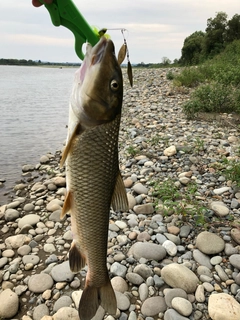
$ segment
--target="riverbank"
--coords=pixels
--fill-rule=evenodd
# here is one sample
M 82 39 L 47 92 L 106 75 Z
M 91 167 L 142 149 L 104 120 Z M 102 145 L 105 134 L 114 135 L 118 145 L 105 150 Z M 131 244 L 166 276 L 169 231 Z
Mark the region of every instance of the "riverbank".
M 180 320 L 215 319 L 237 320 L 240 313 L 240 190 L 223 175 L 223 158 L 239 158 L 239 148 L 240 134 L 237 128 L 215 121 L 186 120 L 180 105 L 189 98 L 188 92 L 173 89 L 166 77 L 167 69 L 134 70 L 135 85 L 132 89 L 126 84 L 119 144 L 120 167 L 129 199 L 129 211 L 122 214 L 111 211 L 110 217 L 107 262 L 118 303 L 117 319 L 148 319 Z M 60 220 L 60 214 L 65 195 L 65 171 L 59 167 L 61 149 L 54 154 L 47 154 L 41 158 L 39 164 L 23 165 L 21 180 L 6 197 L 6 201 L 0 210 L 0 279 L 2 290 L 0 294 L 0 318 L 35 320 L 66 319 L 66 315 L 73 319 L 78 319 L 77 309 L 86 274 L 86 268 L 76 275 L 69 271 L 67 255 L 71 242 L 70 219 Z M 103 311 L 99 310 L 96 320 L 103 318 Z M 108 315 L 107 320 L 115 319 Z

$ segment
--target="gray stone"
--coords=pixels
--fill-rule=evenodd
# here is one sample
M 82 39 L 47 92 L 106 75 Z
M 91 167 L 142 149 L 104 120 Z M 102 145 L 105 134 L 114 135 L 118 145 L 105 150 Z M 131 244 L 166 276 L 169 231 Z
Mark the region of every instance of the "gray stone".
M 40 217 L 36 214 L 28 214 L 26 215 L 18 221 L 18 226 L 20 229 L 24 227 L 26 225 L 30 225 L 34 226 L 35 225 L 40 221 Z
M 205 266 L 210 269 L 212 269 L 212 266 L 210 262 L 210 258 L 199 250 L 198 249 L 194 249 L 196 250 L 193 250 L 193 256 L 196 261 L 197 262 L 201 265 Z
M 117 291 L 115 293 L 117 301 L 117 305 L 118 309 L 122 310 L 123 311 L 128 310 L 130 305 L 130 301 L 128 297 L 122 293 Z
M 51 275 L 53 279 L 57 282 L 62 282 L 66 281 L 69 282 L 73 280 L 74 276 L 75 275 L 71 272 L 69 264 L 69 261 L 66 261 L 62 263 L 54 266 L 51 271 Z
M 146 283 L 142 283 L 139 288 L 139 295 L 140 299 L 142 302 L 146 300 L 148 296 L 148 287 Z
M 117 262 L 114 262 L 111 266 L 110 270 L 113 275 L 115 276 L 119 276 L 125 278 L 127 272 L 127 268 L 123 265 Z
M 187 296 L 188 297 L 186 292 L 182 289 L 179 288 L 171 289 L 168 288 L 164 290 L 165 297 L 165 301 L 167 305 L 167 306 L 171 308 L 172 306 L 172 302 L 173 298 L 177 297 L 181 297 L 182 298 L 187 299 Z
M 192 309 L 192 304 L 186 299 L 180 297 L 176 297 L 172 299 L 172 306 L 177 312 L 183 316 L 188 316 L 192 313 L 193 307 Z
M 131 188 L 138 194 L 148 194 L 148 188 L 147 188 L 141 183 L 137 183 Z
M 165 311 L 167 308 L 167 306 L 163 297 L 157 296 L 153 297 L 151 297 L 145 300 L 142 305 L 141 310 L 142 314 L 145 316 L 155 316 L 159 314 L 161 312 L 165 312 Z
M 48 307 L 44 304 L 41 304 L 39 305 L 34 308 L 33 315 L 33 320 L 41 320 L 44 316 L 48 316 L 49 315 L 49 311 Z
M 170 256 L 175 256 L 177 253 L 177 247 L 172 241 L 168 240 L 166 240 L 162 245 Z
M 176 310 L 172 309 L 168 309 L 165 313 L 164 316 L 164 320 L 188 320 L 190 319 L 179 314 Z
M 185 225 L 180 228 L 180 232 L 179 236 L 182 238 L 186 238 L 189 234 L 191 231 L 191 227 L 189 225 Z
M 27 255 L 23 256 L 22 260 L 24 264 L 26 264 L 30 263 L 34 265 L 38 264 L 38 263 L 40 260 L 39 256 L 33 255 Z
M 199 234 L 196 239 L 196 245 L 199 250 L 204 253 L 209 255 L 216 254 L 224 250 L 225 244 L 225 243 L 219 236 L 215 234 L 210 232 L 204 231 Z
M 137 205 L 133 207 L 134 212 L 137 214 L 152 214 L 154 212 L 154 208 L 152 203 L 147 203 L 145 204 Z
M 54 312 L 57 312 L 60 308 L 65 307 L 70 307 L 72 303 L 72 299 L 68 296 L 64 295 L 60 297 L 55 303 L 53 309 Z
M 198 283 L 198 279 L 194 273 L 191 270 L 184 266 L 179 264 L 173 263 L 164 267 L 161 272 L 161 275 L 164 281 L 170 286 L 174 288 L 180 288 L 187 292 L 187 293 L 191 293 L 195 292 Z
M 134 268 L 134 272 L 138 274 L 144 279 L 146 280 L 149 277 L 153 274 L 152 269 L 148 266 L 145 264 L 139 264 Z
M 123 293 L 127 291 L 128 290 L 128 286 L 127 282 L 123 278 L 119 276 L 116 276 L 112 278 L 111 281 L 112 286 L 115 291 L 118 291 Z
M 127 272 L 126 278 L 129 282 L 135 285 L 139 285 L 138 286 L 142 283 L 143 283 L 144 279 L 138 274 L 137 273 L 129 272 L 128 274 Z
M 33 210 L 34 210 L 34 205 L 31 203 L 29 203 L 25 205 L 23 209 L 25 211 L 29 212 Z
M 234 254 L 229 257 L 229 261 L 232 265 L 233 266 L 239 270 L 240 270 L 240 254 Z
M 134 255 L 133 256 L 134 258 L 138 260 L 141 258 L 144 258 L 148 260 L 154 260 L 158 261 L 164 259 L 166 255 L 166 251 L 161 245 L 153 244 L 155 243 L 142 242 L 138 242 L 134 244 L 133 245 L 128 252 L 128 256 Z
M 216 195 L 220 195 L 224 193 L 225 192 L 229 191 L 230 189 L 230 187 L 223 187 L 215 189 L 213 191 Z
M 11 221 L 15 221 L 18 217 L 19 219 L 19 211 L 9 208 L 11 209 L 7 209 L 5 212 L 5 219 L 7 222 Z
M 35 293 L 41 293 L 48 289 L 52 288 L 54 282 L 51 276 L 45 273 L 39 273 L 41 274 L 36 274 L 31 276 L 29 279 L 28 284 L 29 290 Z
M 220 217 L 224 217 L 224 216 L 228 215 L 229 211 L 229 210 L 223 202 L 218 201 L 214 201 L 210 204 L 210 208 L 214 211 L 216 215 Z

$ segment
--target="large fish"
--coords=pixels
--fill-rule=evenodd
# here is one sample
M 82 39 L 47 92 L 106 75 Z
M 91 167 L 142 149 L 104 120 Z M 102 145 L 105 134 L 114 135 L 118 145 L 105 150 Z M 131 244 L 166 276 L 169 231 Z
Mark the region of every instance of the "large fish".
M 70 102 L 68 135 L 66 147 L 62 157 L 61 164 L 66 161 L 67 193 L 62 212 L 62 218 L 68 211 L 71 215 L 71 223 L 73 235 L 73 241 L 69 254 L 69 261 L 71 270 L 76 273 L 87 264 L 88 268 L 84 290 L 79 304 L 79 315 L 81 320 L 90 320 L 96 313 L 100 304 L 108 314 L 115 315 L 117 307 L 115 294 L 110 281 L 106 264 L 109 219 L 110 205 L 114 210 L 123 211 L 128 210 L 128 203 L 124 186 L 119 170 L 118 153 L 118 140 L 123 94 L 123 82 L 121 69 L 115 56 L 113 41 L 102 38 L 93 48 L 88 44 L 86 55 L 80 70 L 76 72 L 73 90 Z

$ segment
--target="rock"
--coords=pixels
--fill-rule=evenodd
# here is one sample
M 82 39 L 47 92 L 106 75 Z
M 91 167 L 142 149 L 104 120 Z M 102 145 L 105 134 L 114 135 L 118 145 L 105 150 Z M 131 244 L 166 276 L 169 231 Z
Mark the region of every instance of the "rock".
M 55 320 L 64 320 L 68 319 L 75 320 L 79 320 L 79 318 L 78 311 L 76 309 L 69 307 L 64 307 L 60 309 L 53 315 L 52 319 Z
M 52 212 L 57 210 L 61 210 L 62 209 L 61 207 L 63 206 L 63 202 L 61 200 L 57 199 L 54 199 L 52 200 L 48 203 L 46 208 L 47 208 L 48 211 L 52 211 Z
M 148 188 L 147 188 L 141 183 L 137 183 L 131 188 L 138 194 L 148 194 Z
M 48 156 L 44 155 L 42 157 L 41 155 L 40 162 L 41 164 L 45 164 L 49 162 L 49 160 Z
M 24 218 L 19 219 L 18 224 L 18 226 L 20 229 L 24 227 L 25 225 L 29 225 L 33 226 L 37 224 L 40 220 L 40 219 L 39 215 L 35 214 L 28 214 L 23 217 Z
M 136 273 L 137 273 L 146 280 L 148 277 L 152 276 L 153 273 L 151 268 L 145 264 L 138 264 L 134 269 L 133 271 Z
M 19 211 L 18 211 L 14 209 L 7 209 L 5 212 L 5 219 L 7 222 L 11 221 L 15 221 L 19 216 Z
M 147 287 L 146 283 L 142 283 L 139 287 L 139 295 L 140 299 L 142 302 L 146 300 L 148 296 L 148 285 Z
M 25 205 L 23 209 L 24 211 L 29 212 L 34 210 L 34 205 L 31 203 L 29 203 Z
M 36 274 L 31 276 L 29 279 L 28 284 L 29 290 L 35 293 L 41 293 L 48 289 L 52 288 L 54 282 L 51 276 L 45 273 L 39 273 L 41 274 Z
M 133 208 L 136 204 L 136 202 L 135 198 L 132 194 L 128 193 L 127 192 L 127 196 L 129 207 L 129 209 L 133 209 Z
M 240 254 L 234 254 L 229 257 L 229 262 L 236 268 L 240 270 Z
M 176 147 L 175 146 L 171 146 L 167 148 L 164 150 L 164 155 L 170 157 L 168 156 L 172 156 L 176 154 L 177 152 Z
M 72 303 L 72 299 L 68 296 L 64 295 L 62 296 L 56 301 L 54 305 L 53 310 L 55 312 L 62 308 L 63 307 L 70 307 Z
M 213 201 L 212 203 L 211 201 L 210 207 L 215 213 L 216 215 L 220 217 L 224 217 L 224 216 L 228 215 L 229 211 L 229 210 L 225 205 L 223 202 L 217 201 Z
M 32 165 L 27 164 L 27 165 L 22 166 L 22 172 L 27 172 L 36 170 L 34 169 L 36 168 Z
M 62 282 L 66 281 L 69 282 L 73 280 L 74 276 L 75 275 L 71 272 L 69 264 L 69 261 L 66 261 L 53 267 L 51 271 L 51 275 L 53 279 L 57 282 Z
M 129 282 L 135 285 L 139 285 L 138 286 L 142 283 L 143 283 L 144 279 L 138 274 L 137 273 L 129 272 L 128 274 L 127 272 L 126 278 Z
M 49 311 L 48 307 L 44 304 L 39 304 L 41 305 L 36 306 L 33 312 L 33 320 L 41 320 L 44 316 L 48 316 L 49 315 Z
M 184 266 L 179 264 L 173 263 L 164 267 L 161 272 L 161 275 L 163 279 L 167 284 L 173 288 L 180 288 L 187 292 L 187 293 L 191 293 L 195 292 L 198 283 L 198 279 L 197 277 L 191 270 Z
M 196 247 L 202 252 L 206 254 L 211 255 L 219 253 L 224 250 L 225 244 L 225 243 L 219 236 L 215 234 L 210 232 L 204 231 L 199 234 L 196 239 Z
M 66 185 L 66 178 L 62 177 L 55 177 L 51 179 L 52 184 L 53 183 L 58 187 L 65 187 Z
M 134 206 L 133 209 L 136 214 L 152 214 L 154 211 L 153 204 L 151 203 L 145 203 L 147 204 L 138 205 Z
M 163 297 L 157 296 L 146 299 L 143 303 L 141 309 L 141 311 L 143 315 L 148 317 L 157 315 L 161 312 L 165 312 L 165 311 L 167 308 L 167 306 Z
M 220 293 L 216 294 L 211 294 L 209 298 L 208 309 L 209 314 L 212 320 L 239 320 L 240 310 L 240 305 L 233 297 L 228 294 L 224 293 Z
M 199 250 L 198 249 L 194 249 L 196 250 L 193 250 L 193 256 L 196 262 L 198 262 L 200 265 L 205 266 L 209 269 L 212 269 L 212 266 L 210 262 L 210 258 Z
M 172 308 L 172 301 L 175 297 L 184 298 L 182 299 L 187 299 L 188 297 L 186 292 L 182 289 L 178 288 L 172 289 L 166 288 L 164 291 L 165 297 L 165 301 L 168 307 Z
M 19 305 L 19 299 L 16 293 L 14 292 L 10 289 L 5 289 L 7 290 L 3 290 L 0 294 L 0 302 L 1 300 L 0 307 L 0 318 L 3 319 L 10 319 L 14 317 L 17 314 Z
M 111 269 L 110 270 L 113 275 L 122 277 L 123 278 L 124 278 L 127 272 L 127 268 L 123 265 L 117 262 L 115 262 L 111 265 Z
M 164 320 L 189 320 L 189 318 L 187 318 L 179 314 L 176 310 L 172 309 L 168 309 L 165 313 L 164 316 Z
M 142 242 L 138 242 L 134 244 L 133 245 L 128 252 L 128 256 L 129 256 L 133 255 L 135 259 L 139 260 L 140 258 L 144 258 L 148 260 L 154 260 L 158 261 L 164 259 L 166 255 L 166 251 L 161 245 L 153 244 L 155 243 Z
M 192 313 L 193 307 L 192 309 L 192 304 L 186 299 L 180 297 L 176 297 L 172 299 L 172 305 L 173 309 L 174 309 L 183 316 L 188 316 Z
M 231 229 L 231 236 L 234 241 L 238 244 L 240 245 L 240 230 L 236 228 L 232 228 L 234 229 Z
M 224 194 L 222 193 L 226 192 L 230 190 L 230 187 L 220 187 L 222 188 L 215 189 L 213 190 L 214 194 L 219 195 Z
M 177 247 L 172 241 L 168 240 L 166 240 L 162 245 L 170 256 L 175 256 L 177 253 Z
M 117 305 L 118 309 L 124 311 L 129 309 L 130 305 L 130 301 L 128 297 L 122 293 L 117 291 L 115 293 L 117 301 Z
M 125 292 L 128 290 L 128 286 L 127 282 L 123 278 L 119 276 L 115 276 L 115 277 L 111 279 L 111 283 L 113 287 L 114 290 L 117 291 L 124 293 Z
M 197 289 L 196 290 L 195 295 L 196 301 L 201 303 L 205 301 L 204 288 L 204 286 L 202 285 L 198 285 Z
M 5 241 L 6 246 L 9 248 L 17 249 L 22 246 L 26 243 L 28 243 L 30 242 L 30 238 L 24 235 L 19 234 L 19 235 L 12 236 L 8 237 Z

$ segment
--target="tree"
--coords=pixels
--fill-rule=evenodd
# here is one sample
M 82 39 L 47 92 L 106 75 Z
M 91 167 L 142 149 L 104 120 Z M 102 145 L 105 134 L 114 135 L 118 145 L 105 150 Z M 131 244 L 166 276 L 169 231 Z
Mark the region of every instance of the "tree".
M 209 18 L 207 21 L 206 35 L 204 44 L 204 48 L 205 54 L 207 57 L 211 57 L 221 52 L 224 48 L 224 36 L 226 31 L 227 23 L 227 14 L 223 12 L 218 12 L 215 18 Z
M 165 66 L 169 66 L 167 65 L 171 64 L 171 60 L 170 59 L 166 57 L 162 57 L 162 64 Z
M 225 35 L 225 41 L 228 43 L 233 41 L 236 40 L 240 39 L 240 15 L 236 14 L 232 17 L 232 19 L 227 22 L 226 30 Z
M 180 59 L 180 63 L 184 65 L 189 65 L 198 64 L 202 59 L 202 54 L 203 46 L 205 38 L 205 33 L 201 31 L 196 31 L 184 40 L 184 44 L 182 50 L 182 55 Z

